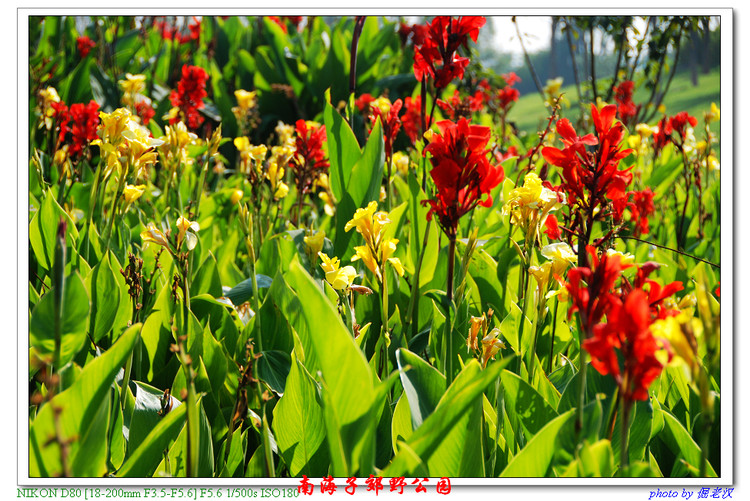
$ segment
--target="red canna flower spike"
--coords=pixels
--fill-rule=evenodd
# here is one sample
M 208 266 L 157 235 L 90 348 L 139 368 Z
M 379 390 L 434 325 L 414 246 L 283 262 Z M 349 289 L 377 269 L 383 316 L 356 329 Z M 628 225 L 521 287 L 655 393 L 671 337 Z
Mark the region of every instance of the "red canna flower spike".
M 84 35 L 77 38 L 76 41 L 78 50 L 80 54 L 81 58 L 85 58 L 95 46 L 95 42 L 90 39 L 89 37 Z
M 471 124 L 467 119 L 461 118 L 457 123 L 447 120 L 438 122 L 439 134 L 434 135 L 431 143 L 425 148 L 424 153 L 430 153 L 433 167 L 430 174 L 437 188 L 434 198 L 424 202 L 430 205 L 428 220 L 436 213 L 440 225 L 449 238 L 455 238 L 459 219 L 478 205 L 491 206 L 492 202 L 490 191 L 500 183 L 504 177 L 502 166 L 489 164 L 487 147 L 490 137 L 490 128 Z
M 187 126 L 191 129 L 196 129 L 202 125 L 204 119 L 200 114 L 198 110 L 204 108 L 203 98 L 208 95 L 205 89 L 208 78 L 208 74 L 202 67 L 183 65 L 182 70 L 182 76 L 178 84 L 178 88 L 170 93 L 170 99 L 172 106 L 179 108 L 183 116 Z M 180 121 L 180 116 L 170 119 L 170 125 Z

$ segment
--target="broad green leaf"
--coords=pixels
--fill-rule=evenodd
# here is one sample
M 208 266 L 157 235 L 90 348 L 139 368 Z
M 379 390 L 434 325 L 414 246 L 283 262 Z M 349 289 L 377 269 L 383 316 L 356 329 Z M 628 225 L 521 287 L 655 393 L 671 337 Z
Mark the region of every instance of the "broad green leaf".
M 61 318 L 61 342 L 59 367 L 65 366 L 83 347 L 87 340 L 87 326 L 90 308 L 89 298 L 85 286 L 77 272 L 66 278 L 62 301 Z M 54 290 L 50 290 L 41 299 L 32 312 L 29 326 L 30 344 L 38 356 L 51 363 L 55 349 L 55 305 Z
M 234 430 L 232 440 L 227 458 L 219 476 L 222 477 L 241 477 L 244 473 L 243 469 L 244 463 L 244 453 L 247 447 L 247 441 L 248 431 L 238 428 Z M 220 457 L 224 458 L 224 449 L 226 446 L 226 441 L 222 446 Z
M 445 392 L 446 384 L 445 376 L 417 355 L 405 349 L 401 348 L 396 351 L 396 355 L 401 381 L 409 406 L 414 431 L 421 426 L 424 421 L 433 411 Z
M 102 405 L 108 405 L 109 387 L 114 383 L 116 375 L 133 349 L 141 324 L 136 324 L 128 329 L 109 350 L 87 364 L 73 386 L 54 397 L 40 409 L 29 430 L 29 476 L 34 477 L 41 476 L 50 477 L 62 474 L 61 454 L 59 442 L 48 442 L 50 437 L 56 437 L 60 440 L 67 440 L 79 437 L 71 442 L 68 456 L 71 464 L 75 464 L 77 454 L 85 449 L 81 447 L 81 438 L 86 437 L 93 427 L 98 425 L 95 421 Z M 86 467 L 87 472 L 97 471 L 97 477 L 107 473 L 106 453 Z M 102 438 L 102 442 L 106 445 L 106 438 Z
M 159 373 L 165 366 L 168 361 L 170 345 L 175 341 L 171 329 L 171 323 L 172 311 L 174 307 L 170 297 L 171 292 L 169 287 L 163 287 L 158 297 L 151 313 L 145 320 L 141 337 L 144 345 L 148 354 L 149 361 L 148 380 L 153 381 L 155 375 Z
M 253 297 L 253 283 L 252 278 L 248 278 L 232 288 L 232 289 L 225 294 L 225 297 L 229 298 L 235 306 L 238 306 L 249 300 Z M 272 279 L 265 275 L 256 274 L 256 282 L 259 289 L 264 288 L 269 288 L 272 283 Z
M 359 160 L 361 156 L 359 145 L 353 132 L 344 119 L 333 107 L 330 102 L 330 89 L 326 93 L 326 103 L 324 113 L 324 118 L 330 165 L 329 172 L 329 179 L 332 192 L 337 201 L 342 200 L 352 169 Z
M 29 225 L 29 243 L 39 264 L 46 270 L 51 270 L 54 262 L 55 241 L 58 225 L 62 218 L 67 222 L 66 242 L 69 246 L 73 246 L 78 237 L 78 232 L 74 223 L 68 214 L 59 205 L 50 191 L 46 192 L 39 209 L 34 215 Z
M 391 423 L 391 430 L 392 446 L 394 454 L 398 454 L 399 450 L 399 444 L 402 442 L 407 442 L 414 431 L 409 403 L 407 399 L 403 393 L 396 404 Z
M 659 436 L 667 445 L 674 454 L 680 456 L 691 466 L 698 469 L 701 461 L 701 452 L 700 448 L 678 420 L 670 413 L 662 408 L 662 415 L 664 419 L 665 426 Z M 711 464 L 707 462 L 706 469 L 706 475 L 716 477 L 716 473 Z
M 160 412 L 162 408 L 162 403 L 163 391 L 141 382 L 133 382 L 135 389 L 135 403 L 129 427 L 128 444 L 128 456 L 131 456 L 138 448 L 144 440 L 162 419 Z M 170 395 L 172 411 L 182 404 L 175 397 Z
M 95 342 L 97 342 L 112 329 L 119 309 L 120 301 L 129 301 L 128 297 L 123 298 L 110 260 L 111 252 L 107 254 L 94 268 L 86 280 L 88 289 L 91 293 L 92 305 L 89 330 Z
M 198 448 L 198 477 L 212 477 L 214 472 L 214 457 L 211 427 L 203 407 L 203 404 L 199 399 L 196 405 L 198 412 L 194 413 L 198 420 L 197 426 L 199 439 Z M 171 476 L 185 477 L 187 470 L 186 458 L 188 451 L 187 443 L 188 425 L 186 423 L 168 454 L 169 460 L 169 465 L 162 459 L 156 470 L 157 474 L 164 472 Z M 190 404 L 186 402 L 182 407 L 186 407 Z M 164 457 L 161 453 L 159 457 Z
M 317 384 L 293 353 L 291 368 L 282 397 L 274 409 L 272 427 L 280 450 L 291 476 L 296 477 L 303 474 L 313 477 L 324 476 L 327 471 L 327 461 L 323 461 L 327 452 L 325 445 L 325 426 L 322 407 L 318 395 Z
M 529 440 L 535 435 L 549 422 L 559 415 L 553 408 L 536 390 L 514 373 L 505 370 L 501 375 L 501 380 L 505 390 L 505 400 L 506 408 L 518 417 L 524 429 Z
M 350 476 L 358 472 L 371 471 L 374 451 L 369 450 L 376 423 L 375 416 L 370 414 L 375 398 L 373 375 L 363 354 L 359 349 L 337 313 L 311 278 L 296 261 L 290 268 L 290 277 L 294 278 L 293 286 L 302 299 L 301 306 L 312 348 L 315 352 L 321 369 L 326 425 L 333 464 L 332 473 L 337 476 Z
M 607 440 L 601 440 L 593 444 L 586 443 L 582 449 L 580 455 L 581 476 L 586 477 L 595 477 L 599 478 L 606 477 L 612 477 L 614 473 L 614 457 L 611 443 Z
M 277 350 L 270 350 L 261 352 L 261 356 L 256 363 L 258 364 L 258 377 L 267 384 L 279 396 L 283 395 L 287 378 L 291 367 L 291 360 L 289 355 L 285 352 Z
M 475 412 L 481 412 L 481 401 L 479 397 L 486 387 L 495 381 L 501 371 L 512 359 L 508 358 L 491 364 L 483 371 L 476 360 L 470 360 L 443 396 L 436 408 L 403 446 L 399 446 L 399 452 L 388 467 L 383 471 L 384 476 L 393 476 L 406 475 L 417 470 L 422 462 L 428 464 L 432 461 L 429 474 L 449 476 L 442 468 L 465 472 L 463 476 L 467 476 L 466 470 L 474 466 L 474 475 L 478 465 L 483 465 L 483 457 L 464 456 L 464 452 L 476 452 L 473 446 L 464 448 L 460 441 L 457 445 L 452 439 L 454 450 L 450 451 L 442 447 L 446 443 L 446 437 L 450 435 L 467 440 L 467 428 L 457 426 L 467 415 L 473 421 Z M 476 428 L 471 432 L 481 437 Z
M 575 411 L 571 409 L 555 418 L 543 427 L 510 462 L 499 476 L 504 478 L 513 477 L 543 477 L 547 474 L 555 449 L 555 444 L 559 431 L 567 421 L 573 417 Z
M 120 477 L 141 478 L 152 476 L 162 459 L 164 450 L 168 448 L 171 441 L 175 439 L 185 424 L 186 412 L 186 405 L 181 405 L 171 411 L 155 426 L 144 440 L 139 448 L 131 455 L 127 459 L 115 476 Z

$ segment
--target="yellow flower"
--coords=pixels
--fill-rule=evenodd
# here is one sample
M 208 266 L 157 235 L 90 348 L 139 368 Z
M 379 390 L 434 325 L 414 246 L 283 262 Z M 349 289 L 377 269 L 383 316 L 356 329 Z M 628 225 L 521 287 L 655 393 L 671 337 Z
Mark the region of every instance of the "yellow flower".
M 304 239 L 304 243 L 306 244 L 307 248 L 311 255 L 316 256 L 321 252 L 324 244 L 325 237 L 325 233 L 322 229 L 313 235 L 305 236 Z
M 242 190 L 234 190 L 231 195 L 230 198 L 231 203 L 234 205 L 240 202 L 241 201 L 244 194 Z
M 716 104 L 716 103 L 712 102 L 711 105 L 710 110 L 704 114 L 704 118 L 707 125 L 708 124 L 716 120 L 720 120 L 720 110 Z
M 609 257 L 614 256 L 618 256 L 620 259 L 620 264 L 624 265 L 635 264 L 635 257 L 633 254 L 620 252 L 613 249 L 607 249 L 607 256 Z
M 288 194 L 289 188 L 283 181 L 284 175 L 284 170 L 275 159 L 271 159 L 268 164 L 268 168 L 266 173 L 266 177 L 271 183 L 271 187 L 275 201 L 276 200 L 283 198 Z
M 145 82 L 146 76 L 142 74 L 138 74 L 134 75 L 130 73 L 126 73 L 126 79 L 118 81 L 120 88 L 126 93 L 136 94 L 142 92 L 145 88 Z
M 525 176 L 523 186 L 513 189 L 502 209 L 502 215 L 511 215 L 511 223 L 520 226 L 524 229 L 527 239 L 535 237 L 538 241 L 540 237 L 539 230 L 540 226 L 546 219 L 549 213 L 561 207 L 566 198 L 562 195 L 562 202 L 558 202 L 558 193 L 542 185 L 542 180 L 533 172 Z
M 133 204 L 132 203 L 141 197 L 145 190 L 145 185 L 134 185 L 126 184 L 123 190 L 123 195 L 125 199 L 127 205 Z
M 97 144 L 106 143 L 116 146 L 121 143 L 122 134 L 127 128 L 132 116 L 130 111 L 125 108 L 119 108 L 110 113 L 100 112 L 100 123 L 97 132 L 99 139 Z
M 48 87 L 39 91 L 39 105 L 38 109 L 43 117 L 43 123 L 39 123 L 41 128 L 42 124 L 49 131 L 55 123 L 53 118 L 55 111 L 52 107 L 52 103 L 60 102 L 60 98 L 55 88 L 53 87 Z
M 683 312 L 676 316 L 670 316 L 663 319 L 658 319 L 651 324 L 650 330 L 654 337 L 667 340 L 673 352 L 674 357 L 670 365 L 676 365 L 685 364 L 689 370 L 689 374 L 692 375 L 693 370 L 697 368 L 697 360 L 696 356 L 697 344 L 694 335 L 687 335 L 688 332 L 695 332 L 692 325 L 694 320 L 700 325 L 699 319 L 692 318 Z
M 246 91 L 242 89 L 239 89 L 234 92 L 237 102 L 238 106 L 241 110 L 245 112 L 256 106 L 256 91 Z
M 410 164 L 410 160 L 409 156 L 402 152 L 398 151 L 393 154 L 393 163 L 399 173 L 400 172 L 404 176 L 408 175 Z
M 276 126 L 275 131 L 278 136 L 280 145 L 289 146 L 296 149 L 296 141 L 294 135 L 295 129 L 292 125 L 285 124 L 281 121 L 278 121 Z
M 366 208 L 358 208 L 355 213 L 352 219 L 346 223 L 345 228 L 346 233 L 353 228 L 356 228 L 358 232 L 364 236 L 366 240 L 371 238 L 373 233 L 373 217 L 377 208 L 377 202 L 371 201 Z
M 188 250 L 192 250 L 197 244 L 197 236 L 188 230 L 195 232 L 199 231 L 200 227 L 198 223 L 194 221 L 190 222 L 187 218 L 180 216 L 177 221 L 178 234 L 177 241 L 177 247 L 178 251 L 184 238 L 185 239 Z
M 318 196 L 324 203 L 324 210 L 327 215 L 332 217 L 335 213 L 335 205 L 332 200 L 330 196 L 327 192 L 320 192 Z
M 151 137 L 150 132 L 147 128 L 139 124 L 131 118 L 126 129 L 122 133 L 123 137 L 127 140 L 127 154 L 129 163 L 135 172 L 136 178 L 141 178 L 147 167 L 157 162 L 157 153 L 155 148 L 164 144 L 164 140 Z
M 376 107 L 380 110 L 383 115 L 388 114 L 392 106 L 391 101 L 386 97 L 380 96 L 371 103 L 371 106 Z
M 124 94 L 122 100 L 123 104 L 127 106 L 133 106 L 136 101 L 136 96 L 140 94 L 145 88 L 145 82 L 146 76 L 142 74 L 133 75 L 133 74 L 127 72 L 125 80 L 119 80 L 118 83 Z
M 487 366 L 488 361 L 496 355 L 501 348 L 505 348 L 505 344 L 497 337 L 500 332 L 499 328 L 495 328 L 482 339 L 482 346 L 483 350 L 482 359 L 482 364 L 483 368 Z
M 644 123 L 641 123 L 636 125 L 635 129 L 638 135 L 643 138 L 651 137 L 653 134 L 658 133 L 658 126 L 650 126 Z
M 546 97 L 545 104 L 550 107 L 554 106 L 554 101 L 558 98 L 563 82 L 563 77 L 559 77 L 555 79 L 547 80 L 546 86 L 542 89 Z M 562 96 L 560 99 L 560 104 L 567 104 L 567 100 Z
M 569 244 L 562 242 L 549 244 L 542 248 L 541 253 L 544 257 L 554 262 L 565 262 L 567 264 L 577 264 L 577 256 Z
M 357 274 L 353 266 L 346 266 L 340 269 L 339 260 L 337 257 L 329 258 L 325 253 L 319 252 L 318 255 L 321 259 L 321 266 L 326 274 L 326 279 L 333 288 L 337 290 L 341 290 L 349 288 Z
M 154 243 L 169 248 L 169 243 L 166 237 L 162 231 L 157 228 L 153 222 L 150 222 L 147 227 L 140 235 L 141 238 L 144 243 Z
M 659 105 L 657 109 L 658 112 L 663 114 L 666 113 L 666 107 L 663 103 Z
M 484 314 L 480 317 L 476 317 L 472 316 L 470 320 L 470 330 L 469 335 L 467 339 L 467 351 L 474 350 L 478 350 L 478 334 L 486 328 L 487 319 Z
M 364 238 L 367 245 L 355 247 L 356 255 L 351 259 L 354 261 L 359 259 L 382 281 L 383 266 L 389 261 L 398 274 L 403 276 L 404 269 L 399 259 L 391 257 L 396 249 L 397 239 L 384 239 L 384 231 L 391 222 L 387 213 L 382 211 L 376 213 L 377 203 L 373 201 L 365 208 L 358 208 L 351 220 L 345 224 L 345 229 L 348 233 L 354 227 Z

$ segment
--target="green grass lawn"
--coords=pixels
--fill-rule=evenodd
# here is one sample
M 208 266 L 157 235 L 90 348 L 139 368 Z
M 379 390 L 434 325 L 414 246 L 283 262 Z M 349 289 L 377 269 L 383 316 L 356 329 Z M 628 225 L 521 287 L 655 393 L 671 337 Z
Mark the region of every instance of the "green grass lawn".
M 689 73 L 685 72 L 675 75 L 666 97 L 663 102 L 666 107 L 666 113 L 671 116 L 684 110 L 698 119 L 696 134 L 697 139 L 702 139 L 703 117 L 704 112 L 709 110 L 713 101 L 720 107 L 720 72 L 718 68 L 705 75 L 699 75 L 698 85 L 694 87 L 690 81 Z M 548 111 L 538 93 L 530 93 L 522 96 L 512 109 L 508 118 L 515 123 L 519 130 L 531 135 L 545 128 L 548 117 Z M 568 116 L 572 120 L 577 117 L 578 109 L 578 103 L 575 85 L 570 81 L 571 85 L 564 86 L 562 90 L 570 102 L 569 106 L 563 109 L 562 116 Z M 633 99 L 636 104 L 644 103 L 648 98 L 650 94 L 648 90 L 642 87 L 637 89 Z M 712 123 L 712 131 L 720 138 L 720 127 L 718 123 Z M 656 123 L 661 115 L 657 114 L 651 122 Z

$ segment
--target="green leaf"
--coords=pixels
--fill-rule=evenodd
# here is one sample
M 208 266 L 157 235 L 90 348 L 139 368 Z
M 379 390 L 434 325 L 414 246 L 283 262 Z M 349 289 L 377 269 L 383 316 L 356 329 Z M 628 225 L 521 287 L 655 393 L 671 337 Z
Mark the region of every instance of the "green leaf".
M 63 367 L 81 350 L 87 341 L 86 330 L 90 308 L 89 298 L 85 286 L 78 273 L 66 277 L 61 310 L 62 317 L 60 357 L 59 366 Z M 41 299 L 32 312 L 29 327 L 30 343 L 37 355 L 51 363 L 55 349 L 55 305 L 54 290 L 50 290 Z
M 118 477 L 126 477 L 135 478 L 152 476 L 163 456 L 163 451 L 167 449 L 171 441 L 175 439 L 185 424 L 186 412 L 186 405 L 181 405 L 171 411 L 154 427 L 134 453 L 128 457 L 116 475 Z
M 336 201 L 342 200 L 353 168 L 362 156 L 357 140 L 349 125 L 330 103 L 330 88 L 326 93 L 326 101 L 324 113 L 324 119 L 330 164 L 329 171 L 330 186 Z
M 527 440 L 535 435 L 549 422 L 559 415 L 550 404 L 531 386 L 517 375 L 506 370 L 501 375 L 501 380 L 505 390 L 506 408 L 518 417 L 526 433 Z
M 121 300 L 129 301 L 127 298 L 122 298 L 118 281 L 113 271 L 110 258 L 112 254 L 108 252 L 103 259 L 94 268 L 86 281 L 92 297 L 92 307 L 89 331 L 96 343 L 113 328 Z
M 46 270 L 51 270 L 54 260 L 55 240 L 57 232 L 57 227 L 62 217 L 67 223 L 66 241 L 69 246 L 73 246 L 78 237 L 78 232 L 74 223 L 70 217 L 60 206 L 49 191 L 45 193 L 39 209 L 34 215 L 29 225 L 29 242 L 36 258 L 38 263 Z
M 580 463 L 581 469 L 580 476 L 601 478 L 604 477 L 612 477 L 614 473 L 614 457 L 611 443 L 607 440 L 601 440 L 593 444 L 585 443 L 580 454 Z
M 336 214 L 336 236 L 334 242 L 334 253 L 343 261 L 349 260 L 354 253 L 352 238 L 355 233 L 354 231 L 345 231 L 346 223 L 350 221 L 358 208 L 366 207 L 370 202 L 379 200 L 380 188 L 382 181 L 385 155 L 382 128 L 378 119 L 372 130 L 361 156 L 352 168 L 345 185 L 346 189 L 339 201 Z
M 305 299 L 301 303 L 302 313 L 308 328 L 311 347 L 315 353 L 321 369 L 324 403 L 323 407 L 332 459 L 332 473 L 336 476 L 350 476 L 358 472 L 371 471 L 374 453 L 372 441 L 377 417 L 370 413 L 374 403 L 375 391 L 373 376 L 365 357 L 344 325 L 338 314 L 306 271 L 302 269 L 297 261 L 290 266 L 290 277 L 294 279 L 292 286 L 296 289 L 298 296 Z
M 169 354 L 169 347 L 174 341 L 171 329 L 171 321 L 173 305 L 170 296 L 171 292 L 169 287 L 163 287 L 151 313 L 145 320 L 141 337 L 147 352 L 149 360 L 148 380 L 153 381 L 155 374 L 158 374 L 167 365 Z
M 198 412 L 194 413 L 198 420 L 197 426 L 199 439 L 198 442 L 198 458 L 197 477 L 212 477 L 214 472 L 214 457 L 211 427 L 205 412 L 202 401 L 199 399 L 196 404 Z M 187 470 L 186 458 L 188 451 L 187 443 L 188 427 L 186 423 L 168 454 L 169 460 L 168 467 L 163 459 L 156 470 L 157 474 L 165 471 L 168 475 L 178 477 L 185 477 Z M 189 407 L 187 402 L 179 407 Z M 158 457 L 164 457 L 160 453 Z
M 252 278 L 248 278 L 232 288 L 232 289 L 225 294 L 225 297 L 229 298 L 235 306 L 239 306 L 253 297 L 253 282 Z M 269 288 L 272 283 L 272 279 L 266 275 L 256 274 L 256 281 L 258 288 Z
M 258 364 L 258 377 L 263 381 L 279 396 L 283 395 L 287 378 L 291 368 L 291 357 L 285 352 L 277 350 L 269 350 L 261 352 L 261 356 L 256 363 Z
M 76 464 L 78 452 L 90 454 L 89 442 L 86 438 L 92 433 L 91 437 L 99 437 L 98 422 L 101 418 L 101 405 L 108 406 L 109 389 L 114 382 L 116 375 L 133 349 L 141 324 L 136 324 L 128 329 L 109 350 L 86 365 L 73 386 L 54 397 L 40 409 L 29 430 L 29 476 L 34 477 L 43 476 L 47 477 L 58 476 L 63 474 L 59 441 L 74 439 L 69 447 L 68 458 L 71 465 Z M 97 454 L 91 458 L 91 464 L 84 466 L 87 473 L 97 472 L 94 476 L 102 476 L 107 472 L 106 451 L 104 455 Z M 58 441 L 48 442 L 50 437 L 57 437 Z M 101 442 L 106 445 L 106 438 L 102 438 Z M 105 431 L 107 421 L 105 417 Z
M 701 461 L 701 452 L 700 448 L 680 422 L 670 413 L 662 408 L 662 415 L 664 419 L 665 426 L 659 436 L 667 445 L 674 454 L 682 457 L 688 465 L 698 469 Z M 716 477 L 716 473 L 711 464 L 707 462 L 706 472 L 708 476 Z
M 135 389 L 135 403 L 129 427 L 128 440 L 128 456 L 132 455 L 155 427 L 160 422 L 162 418 L 159 414 L 162 408 L 161 400 L 165 392 L 141 382 L 132 382 Z M 176 409 L 181 403 L 175 397 L 170 395 L 172 410 Z
M 479 397 L 487 386 L 495 381 L 501 371 L 513 358 L 507 358 L 489 365 L 486 369 L 482 371 L 477 360 L 471 360 L 459 374 L 443 396 L 433 412 L 413 434 L 406 444 L 400 444 L 398 453 L 390 464 L 383 472 L 383 476 L 398 476 L 410 474 L 422 467 L 422 463 L 429 464 L 429 474 L 435 476 L 444 476 L 457 475 L 459 471 L 461 476 L 476 475 L 479 468 L 483 468 L 483 458 L 477 454 L 476 444 L 472 439 L 468 446 L 463 445 L 472 438 L 465 434 L 470 432 L 480 439 L 482 434 L 476 432 L 481 428 L 469 428 L 468 424 L 476 424 L 476 419 L 481 416 L 481 401 Z M 458 426 L 460 422 L 465 426 Z
M 398 454 L 399 450 L 399 444 L 402 442 L 407 442 L 413 433 L 414 430 L 410 408 L 408 400 L 403 393 L 396 404 L 393 414 L 391 424 L 391 430 L 392 446 L 394 454 Z
M 396 355 L 401 381 L 409 406 L 413 429 L 419 428 L 427 417 L 432 413 L 445 392 L 446 384 L 446 378 L 438 370 L 431 366 L 419 356 L 403 348 L 396 350 Z
M 543 427 L 510 462 L 500 475 L 500 477 L 545 477 L 555 451 L 555 444 L 559 431 L 568 420 L 574 416 L 575 410 L 571 409 L 555 418 Z
M 317 456 L 325 456 L 327 451 L 324 445 L 326 433 L 322 406 L 319 398 L 316 384 L 294 353 L 292 358 L 291 367 L 283 395 L 273 411 L 272 427 L 281 453 L 292 477 L 296 477 L 303 474 L 312 477 L 324 476 L 327 471 L 327 462 L 324 457 L 313 460 Z

